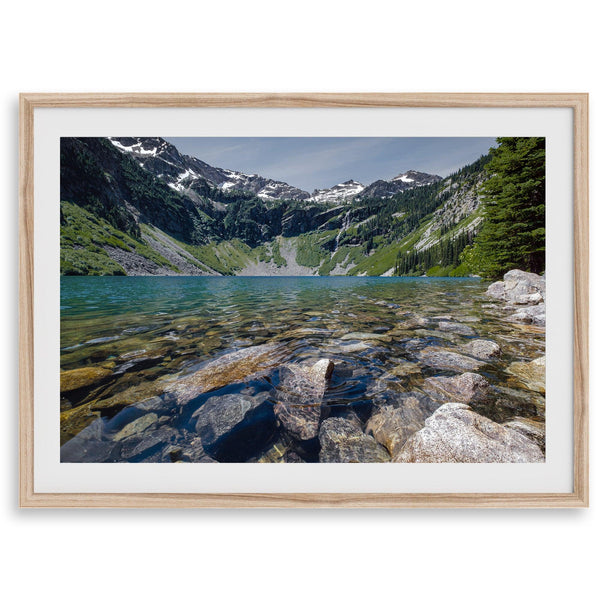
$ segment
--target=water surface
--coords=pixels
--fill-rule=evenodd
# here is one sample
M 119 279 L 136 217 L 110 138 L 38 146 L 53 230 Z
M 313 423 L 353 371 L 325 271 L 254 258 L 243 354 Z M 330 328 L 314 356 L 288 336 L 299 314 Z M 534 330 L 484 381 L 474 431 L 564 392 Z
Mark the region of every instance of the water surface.
M 61 277 L 61 370 L 68 371 L 85 367 L 100 367 L 111 372 L 110 378 L 61 397 L 61 439 L 63 444 L 96 419 L 121 426 L 137 415 L 134 408 L 125 406 L 155 395 L 164 384 L 193 372 L 207 361 L 237 349 L 277 341 L 285 348 L 287 362 L 295 363 L 327 357 L 335 362 L 335 371 L 324 401 L 335 409 L 351 406 L 364 420 L 376 406 L 392 401 L 395 395 L 417 388 L 426 376 L 457 374 L 421 365 L 421 372 L 398 377 L 390 373 L 404 361 L 415 361 L 417 352 L 431 346 L 457 351 L 461 345 L 475 338 L 491 339 L 501 345 L 504 354 L 477 371 L 500 389 L 514 390 L 514 394 L 500 397 L 488 406 L 475 408 L 499 423 L 518 415 L 543 419 L 543 404 L 540 395 L 527 390 L 504 370 L 511 361 L 533 359 L 544 353 L 545 336 L 543 330 L 507 322 L 501 306 L 492 305 L 484 293 L 488 284 L 475 278 L 261 277 Z M 161 415 L 169 427 L 187 432 L 191 411 L 214 395 L 230 393 L 259 394 L 277 389 L 277 370 L 202 396 L 186 411 L 172 411 Z M 440 331 L 441 320 L 464 324 L 473 329 L 474 336 Z M 427 325 L 415 325 L 398 332 L 398 325 L 417 316 L 427 319 Z M 235 460 L 258 460 L 261 450 L 254 448 L 251 455 L 238 455 Z M 156 450 L 130 460 L 160 460 Z M 111 405 L 110 399 L 116 397 L 121 400 Z

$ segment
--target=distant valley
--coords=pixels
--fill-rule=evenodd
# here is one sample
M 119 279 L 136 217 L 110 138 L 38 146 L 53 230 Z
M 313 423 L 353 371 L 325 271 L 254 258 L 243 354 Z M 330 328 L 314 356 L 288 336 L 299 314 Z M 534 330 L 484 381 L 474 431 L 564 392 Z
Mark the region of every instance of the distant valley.
M 473 241 L 483 220 L 479 189 L 488 176 L 483 168 L 490 158 L 486 155 L 446 178 L 410 170 L 390 179 L 364 183 L 351 180 L 311 192 L 265 177 L 212 166 L 200 159 L 181 154 L 174 145 L 161 138 L 62 138 L 61 143 L 61 275 L 349 275 L 374 276 L 399 274 L 460 275 L 470 274 L 461 264 L 460 253 Z

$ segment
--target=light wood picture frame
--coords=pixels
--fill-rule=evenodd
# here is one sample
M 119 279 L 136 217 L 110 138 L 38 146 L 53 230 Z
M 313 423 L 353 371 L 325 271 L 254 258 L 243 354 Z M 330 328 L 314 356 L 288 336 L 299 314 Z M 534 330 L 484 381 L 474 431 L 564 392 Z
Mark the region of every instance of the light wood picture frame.
M 585 507 L 589 506 L 588 477 L 588 311 L 589 228 L 588 220 L 588 95 L 583 93 L 545 94 L 444 93 L 404 94 L 384 93 L 336 94 L 301 93 L 297 94 L 145 94 L 59 94 L 25 93 L 20 96 L 19 151 L 19 383 L 20 471 L 19 494 L 21 507 L 208 508 L 409 508 L 417 507 L 464 508 L 522 508 Z M 39 233 L 34 227 L 34 212 L 35 146 L 34 130 L 37 111 L 61 109 L 97 109 L 273 108 L 284 109 L 313 108 L 344 109 L 380 108 L 459 109 L 567 109 L 572 111 L 573 169 L 573 347 L 572 437 L 573 441 L 572 490 L 519 493 L 453 492 L 421 493 L 328 493 L 314 492 L 270 493 L 248 491 L 243 493 L 108 493 L 36 491 L 35 480 L 34 347 L 38 333 L 34 327 L 34 244 Z

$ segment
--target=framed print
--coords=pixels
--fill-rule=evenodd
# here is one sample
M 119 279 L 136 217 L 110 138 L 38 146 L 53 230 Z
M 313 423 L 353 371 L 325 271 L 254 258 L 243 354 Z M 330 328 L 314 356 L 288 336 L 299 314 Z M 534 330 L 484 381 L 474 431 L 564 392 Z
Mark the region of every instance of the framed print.
M 588 506 L 588 135 L 587 94 L 23 94 L 20 117 L 20 504 L 26 507 L 582 507 Z

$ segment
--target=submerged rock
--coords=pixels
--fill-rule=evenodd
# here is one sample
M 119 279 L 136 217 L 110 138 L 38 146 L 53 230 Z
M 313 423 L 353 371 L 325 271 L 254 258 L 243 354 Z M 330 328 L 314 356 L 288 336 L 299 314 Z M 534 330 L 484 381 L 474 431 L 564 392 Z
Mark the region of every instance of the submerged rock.
M 235 460 L 239 461 L 246 460 L 269 441 L 275 431 L 275 422 L 272 405 L 268 399 L 268 394 L 259 394 L 255 396 L 240 394 L 231 394 L 211 397 L 198 409 L 192 414 L 192 419 L 196 419 L 195 430 L 200 437 L 204 449 L 212 456 L 219 459 L 229 461 Z
M 119 441 L 131 436 L 141 433 L 156 425 L 158 418 L 157 413 L 148 413 L 129 423 L 113 436 L 113 441 Z
M 284 366 L 280 371 L 280 384 L 276 393 L 277 402 L 274 408 L 274 412 L 282 426 L 295 438 L 301 440 L 308 440 L 316 437 L 322 416 L 322 401 L 334 368 L 334 362 L 328 359 L 322 359 L 310 367 L 292 364 Z
M 410 313 L 405 313 L 400 316 L 401 320 L 389 333 L 390 335 L 399 334 L 404 334 L 408 330 L 424 327 L 429 324 L 429 319 L 421 316 Z
M 463 372 L 480 369 L 485 363 L 470 357 L 454 352 L 437 348 L 425 348 L 418 353 L 418 357 L 421 362 L 430 367 L 445 370 Z
M 84 367 L 60 372 L 60 394 L 70 400 L 72 400 L 79 396 L 83 396 L 91 387 L 100 385 L 109 381 L 113 376 L 112 370 L 101 367 Z
M 340 339 L 344 341 L 368 341 L 372 340 L 386 342 L 388 343 L 392 341 L 392 338 L 388 335 L 379 333 L 357 332 L 352 332 L 342 336 Z
M 502 350 L 498 344 L 490 340 L 477 339 L 469 342 L 461 346 L 461 350 L 465 353 L 476 358 L 486 360 L 501 356 Z
M 449 321 L 441 321 L 438 326 L 439 330 L 445 332 L 458 333 L 456 334 L 467 336 L 475 336 L 476 332 L 470 327 L 466 325 L 458 323 L 454 323 Z
M 448 403 L 439 408 L 425 423 L 425 427 L 413 435 L 406 443 L 395 460 L 399 462 L 460 463 L 531 463 L 544 461 L 544 455 L 537 444 L 518 431 L 498 424 L 472 411 L 467 405 L 458 403 Z
M 386 449 L 376 442 L 375 438 L 364 433 L 355 422 L 340 417 L 333 417 L 324 420 L 319 431 L 319 441 L 321 445 L 319 456 L 319 461 L 323 463 L 358 463 L 387 462 L 391 459 Z
M 366 433 L 372 435 L 377 442 L 385 447 L 393 458 L 397 456 L 408 438 L 423 427 L 426 419 L 441 405 L 423 394 L 406 393 L 401 397 L 395 406 L 385 406 L 370 418 L 365 429 Z
M 545 390 L 546 357 L 543 356 L 530 362 L 514 362 L 505 370 L 509 373 L 517 377 L 526 388 L 544 394 Z
M 98 418 L 74 437 L 61 446 L 60 451 L 60 461 L 69 463 L 92 462 L 112 462 L 119 455 L 114 443 L 108 441 L 104 438 L 105 432 L 105 424 L 102 419 Z
M 398 377 L 404 377 L 412 375 L 416 375 L 421 374 L 421 369 L 419 365 L 415 363 L 404 360 L 398 359 L 394 362 L 398 363 L 394 367 L 390 372 L 391 375 Z
M 202 394 L 225 386 L 234 382 L 241 381 L 262 370 L 274 367 L 282 362 L 285 354 L 283 344 L 265 344 L 241 349 L 227 354 L 209 362 L 194 373 L 178 380 L 166 387 L 165 391 L 174 394 L 180 404 L 185 404 Z
M 166 426 L 153 430 L 140 433 L 129 437 L 123 442 L 120 453 L 122 458 L 128 460 L 134 459 L 153 450 L 158 450 L 160 446 L 164 446 L 176 440 L 178 436 L 177 430 L 171 427 Z M 154 462 L 162 462 L 159 456 Z
M 473 373 L 466 373 L 452 377 L 433 377 L 425 379 L 423 383 L 423 390 L 432 398 L 440 403 L 455 402 L 461 402 L 465 404 L 482 401 L 486 399 L 491 387 L 487 380 L 480 375 Z

